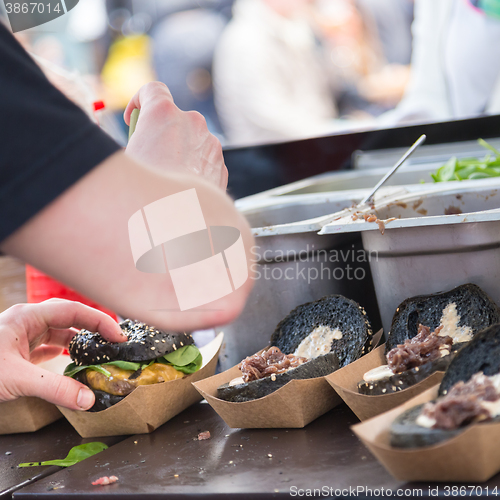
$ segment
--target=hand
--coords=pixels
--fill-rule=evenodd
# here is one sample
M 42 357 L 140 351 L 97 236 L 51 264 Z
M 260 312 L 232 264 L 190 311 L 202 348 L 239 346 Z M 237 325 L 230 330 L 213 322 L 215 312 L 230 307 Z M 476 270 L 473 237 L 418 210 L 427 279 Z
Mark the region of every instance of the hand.
M 118 324 L 107 314 L 79 303 L 60 299 L 53 299 L 37 304 L 18 304 L 0 314 L 0 402 L 10 401 L 22 396 L 36 396 L 55 404 L 76 410 L 86 410 L 93 406 L 95 399 L 93 392 L 86 386 L 68 377 L 53 373 L 36 366 L 36 364 L 54 357 L 62 353 L 76 332 L 72 327 L 81 328 L 99 332 L 104 338 L 112 342 L 124 342 L 126 338 Z
M 141 110 L 136 129 L 126 149 L 127 154 L 141 163 L 171 172 L 193 173 L 202 177 L 221 188 L 225 190 L 227 186 L 228 173 L 224 161 L 221 145 L 217 138 L 208 131 L 205 120 L 201 114 L 195 111 L 184 112 L 175 105 L 171 94 L 168 88 L 160 82 L 152 82 L 143 86 L 131 100 L 126 108 L 124 116 L 125 122 L 129 125 L 131 112 L 136 108 Z

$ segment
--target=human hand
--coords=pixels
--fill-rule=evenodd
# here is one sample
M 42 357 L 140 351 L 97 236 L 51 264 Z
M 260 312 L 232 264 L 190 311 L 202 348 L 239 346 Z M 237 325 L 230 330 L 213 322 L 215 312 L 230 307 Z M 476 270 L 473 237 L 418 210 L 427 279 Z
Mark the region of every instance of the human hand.
M 127 154 L 141 163 L 171 172 L 193 173 L 202 177 L 225 190 L 227 186 L 228 174 L 224 161 L 221 145 L 217 138 L 208 131 L 204 117 L 200 113 L 193 111 L 184 112 L 175 105 L 169 89 L 162 82 L 152 82 L 143 86 L 131 100 L 126 108 L 124 116 L 125 122 L 129 125 L 131 112 L 137 107 L 141 111 L 135 132 L 131 138 L 126 149 Z
M 124 342 L 126 338 L 118 324 L 107 314 L 79 303 L 60 299 L 51 299 L 38 304 L 18 304 L 0 313 L 0 402 L 10 401 L 22 396 L 36 396 L 55 404 L 76 410 L 85 410 L 93 406 L 95 399 L 93 392 L 86 386 L 70 378 L 50 372 L 35 365 L 63 353 L 76 331 L 70 327 L 83 328 L 92 331 L 97 331 L 106 339 L 112 342 Z

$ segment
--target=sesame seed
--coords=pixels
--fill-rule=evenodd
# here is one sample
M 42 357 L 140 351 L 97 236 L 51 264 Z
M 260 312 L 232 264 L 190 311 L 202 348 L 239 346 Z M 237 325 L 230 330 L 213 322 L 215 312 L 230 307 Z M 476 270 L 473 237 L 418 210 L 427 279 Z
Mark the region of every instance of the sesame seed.
M 183 342 L 180 342 L 180 345 L 183 346 L 184 346 Z
M 386 389 L 384 389 L 386 388 L 382 389 L 382 393 L 386 393 Z
M 155 350 L 155 347 L 154 346 L 149 349 L 154 350 Z

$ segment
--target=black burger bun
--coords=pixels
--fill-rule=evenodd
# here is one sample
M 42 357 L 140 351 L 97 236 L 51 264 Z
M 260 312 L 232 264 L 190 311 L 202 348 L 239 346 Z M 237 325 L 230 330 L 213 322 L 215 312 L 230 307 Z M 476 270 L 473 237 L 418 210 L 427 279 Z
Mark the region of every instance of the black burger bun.
M 458 352 L 450 364 L 440 385 L 438 393 L 440 397 L 447 394 L 451 387 L 460 381 L 468 382 L 475 373 L 482 372 L 488 376 L 497 375 L 500 371 L 500 324 L 496 324 L 480 332 Z M 408 410 L 397 417 L 391 426 L 390 437 L 391 445 L 397 447 L 411 448 L 432 445 L 451 438 L 463 431 L 467 426 L 452 430 L 428 428 L 416 424 L 416 420 L 420 414 L 423 405 L 419 405 Z M 491 421 L 496 422 L 500 421 L 500 417 L 496 417 Z
M 244 383 L 231 386 L 227 383 L 219 387 L 217 391 L 217 398 L 232 402 L 242 402 L 254 400 L 268 395 L 282 387 L 292 380 L 303 379 L 308 379 L 325 376 L 338 369 L 339 365 L 338 359 L 336 353 L 332 352 L 327 354 L 320 356 L 285 372 Z
M 330 295 L 319 300 L 301 305 L 290 312 L 277 326 L 271 337 L 271 345 L 276 346 L 285 354 L 293 354 L 301 342 L 318 327 L 325 326 L 333 330 L 338 329 L 342 334 L 342 338 L 333 341 L 330 351 L 335 352 L 338 358 L 340 367 L 343 367 L 364 355 L 372 348 L 372 339 L 373 333 L 365 311 L 358 303 L 340 295 Z
M 487 376 L 492 376 L 500 373 L 500 324 L 496 324 L 491 326 L 480 332 L 466 345 L 459 351 L 447 370 L 439 388 L 439 395 L 445 395 L 451 387 L 460 381 L 468 382 L 475 373 L 482 372 Z
M 192 336 L 185 333 L 166 332 L 140 322 L 127 319 L 120 324 L 121 329 L 129 339 L 122 343 L 111 343 L 107 341 L 98 333 L 82 330 L 74 336 L 69 346 L 69 352 L 72 359 L 77 365 L 95 365 L 117 360 L 135 362 L 149 361 L 165 355 L 184 346 L 194 344 Z
M 310 379 L 325 376 L 355 360 L 370 350 L 372 342 L 372 330 L 364 309 L 357 303 L 340 295 L 331 295 L 314 302 L 304 304 L 294 309 L 279 323 L 271 337 L 271 346 L 276 346 L 285 354 L 293 354 L 301 343 L 305 339 L 318 328 L 325 327 L 331 330 L 340 330 L 342 336 L 333 340 L 325 353 L 313 358 L 298 366 L 280 374 L 232 386 L 225 384 L 218 388 L 218 398 L 233 402 L 242 402 L 261 398 L 275 391 L 293 379 Z
M 467 326 L 471 328 L 473 335 L 483 329 L 500 322 L 500 309 L 490 297 L 478 286 L 474 284 L 465 284 L 446 292 L 408 298 L 399 305 L 393 318 L 390 330 L 387 337 L 386 348 L 386 353 L 398 345 L 416 336 L 420 323 L 434 331 L 440 324 L 444 309 L 452 302 L 456 304 L 457 312 L 460 317 L 459 326 Z
M 406 389 L 426 379 L 435 372 L 439 371 L 444 372 L 448 367 L 458 351 L 453 349 L 452 352 L 448 355 L 426 363 L 418 367 L 413 368 L 386 378 L 376 381 L 367 382 L 363 380 L 358 383 L 358 393 L 372 396 L 377 395 L 383 395 L 392 393 Z

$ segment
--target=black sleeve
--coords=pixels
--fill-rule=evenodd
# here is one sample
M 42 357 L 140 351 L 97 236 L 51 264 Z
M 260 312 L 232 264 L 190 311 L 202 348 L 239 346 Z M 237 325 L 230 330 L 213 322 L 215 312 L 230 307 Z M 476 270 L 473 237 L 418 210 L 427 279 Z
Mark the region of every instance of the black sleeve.
M 104 132 L 77 106 L 70 101 L 50 83 L 39 68 L 6 28 L 0 22 L 0 242 L 7 237 L 84 175 L 121 147 Z

